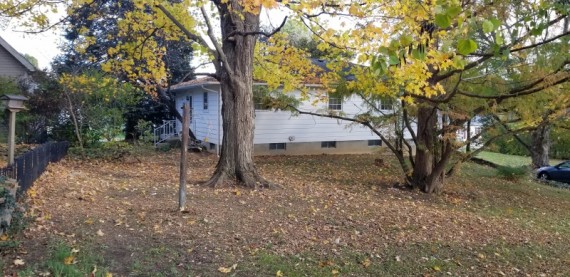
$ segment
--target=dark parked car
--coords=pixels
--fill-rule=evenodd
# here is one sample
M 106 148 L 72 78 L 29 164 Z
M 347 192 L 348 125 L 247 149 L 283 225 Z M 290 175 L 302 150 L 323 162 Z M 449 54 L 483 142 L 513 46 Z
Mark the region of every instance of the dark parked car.
M 537 171 L 537 178 L 544 180 L 550 180 L 568 183 L 570 183 L 570 161 L 566 161 L 554 166 L 550 166 L 539 168 Z

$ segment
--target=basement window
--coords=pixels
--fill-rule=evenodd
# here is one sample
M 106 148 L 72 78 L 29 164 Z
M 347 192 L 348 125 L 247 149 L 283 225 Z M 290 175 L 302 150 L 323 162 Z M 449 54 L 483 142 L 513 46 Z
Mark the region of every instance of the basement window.
M 285 150 L 286 148 L 286 143 L 270 143 L 269 146 L 269 150 Z
M 321 148 L 336 148 L 336 141 L 322 141 L 321 144 Z
M 212 143 L 209 143 L 209 149 L 211 150 L 215 150 L 216 148 L 216 144 Z
M 382 141 L 380 140 L 368 140 L 368 146 L 380 146 L 382 145 Z

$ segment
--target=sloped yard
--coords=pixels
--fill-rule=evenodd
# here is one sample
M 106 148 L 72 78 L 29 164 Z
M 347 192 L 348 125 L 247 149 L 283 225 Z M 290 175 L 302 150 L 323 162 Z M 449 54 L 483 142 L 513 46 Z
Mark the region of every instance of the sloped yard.
M 71 158 L 50 166 L 29 193 L 25 218 L 14 228 L 24 230 L 0 240 L 0 269 L 7 275 L 18 272 L 20 276 L 36 276 L 42 274 L 69 276 L 110 276 L 207 276 L 382 276 L 495 275 L 569 276 L 570 270 L 570 191 L 543 186 L 531 180 L 508 181 L 496 177 L 494 170 L 477 165 L 466 165 L 458 176 L 449 179 L 445 194 L 434 196 L 403 190 L 397 187 L 399 172 L 394 162 L 385 167 L 374 166 L 374 155 L 356 155 L 284 157 L 258 157 L 258 167 L 268 179 L 284 186 L 282 190 L 249 191 L 238 188 L 213 189 L 199 186 L 212 172 L 216 162 L 215 155 L 189 154 L 189 160 L 188 213 L 177 212 L 178 153 L 172 151 L 167 153 L 148 152 L 116 159 L 83 161 Z

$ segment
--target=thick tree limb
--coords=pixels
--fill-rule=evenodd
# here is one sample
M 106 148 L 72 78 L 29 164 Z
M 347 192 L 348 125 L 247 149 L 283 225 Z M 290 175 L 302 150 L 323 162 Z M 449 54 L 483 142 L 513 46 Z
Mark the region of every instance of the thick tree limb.
M 549 84 L 545 84 L 545 85 L 524 91 L 518 91 L 518 89 L 515 89 L 508 93 L 503 95 L 493 96 L 487 96 L 468 93 L 459 91 L 459 94 L 470 97 L 484 99 L 491 99 L 499 101 L 502 101 L 507 99 L 526 95 L 530 95 L 541 91 L 551 87 L 557 85 L 564 83 L 570 80 L 570 75 L 556 81 L 556 82 Z
M 402 101 L 403 115 L 403 120 L 405 125 L 407 129 L 410 133 L 413 140 L 415 145 L 417 145 L 417 136 L 411 125 L 411 123 L 409 119 L 407 109 L 405 106 L 405 102 Z
M 217 52 L 216 58 L 217 57 L 222 63 L 223 68 L 224 68 L 230 77 L 235 75 L 233 74 L 235 74 L 233 70 L 229 65 L 228 60 L 222 48 L 218 42 L 213 32 L 213 28 L 209 17 L 203 5 L 202 7 L 201 5 L 200 9 L 203 16 L 206 24 L 207 26 L 207 33 L 215 48 Z
M 156 7 L 162 11 L 178 28 L 182 31 L 187 38 L 201 45 L 207 49 L 209 50 L 210 54 L 214 55 L 214 57 L 216 53 L 210 49 L 207 43 L 202 37 L 190 32 L 181 22 L 177 19 L 161 4 L 156 4 Z
M 469 160 L 481 152 L 493 142 L 498 139 L 505 136 L 510 134 L 523 132 L 531 130 L 533 128 L 528 127 L 515 130 L 511 132 L 506 133 L 495 136 L 486 141 L 482 146 L 474 151 L 470 152 L 468 153 L 470 154 L 465 155 L 458 161 L 447 171 L 446 176 L 451 176 L 457 169 L 461 164 Z
M 456 69 L 445 73 L 441 75 L 436 75 L 432 77 L 436 82 L 446 79 L 456 74 L 473 68 L 479 65 L 490 58 L 494 57 L 494 53 L 486 53 L 482 54 L 471 54 L 471 56 L 479 56 L 479 59 L 468 64 L 462 69 Z M 539 46 L 569 34 L 567 31 L 562 34 L 554 37 L 545 41 L 527 46 L 511 49 L 510 52 L 515 52 Z M 502 47 L 501 50 L 505 50 L 510 48 L 519 43 L 530 36 L 530 31 L 517 40 L 512 42 L 509 46 Z M 557 23 L 566 18 L 566 16 L 561 16 L 550 21 L 546 25 L 547 27 L 551 26 Z
M 533 48 L 536 47 L 543 45 L 563 37 L 570 35 L 570 32 L 565 32 L 563 33 L 558 35 L 540 42 L 529 45 L 516 48 L 510 50 L 511 53 Z M 493 54 L 487 53 L 483 54 L 479 54 L 475 53 L 470 55 L 475 56 L 483 57 L 487 56 L 494 56 Z
M 530 145 L 529 145 L 521 139 L 519 135 L 515 133 L 513 133 L 513 137 L 530 153 L 532 154 L 533 151 L 532 150 Z M 509 132 L 512 132 L 511 128 L 506 124 L 500 120 L 500 119 L 497 115 L 493 115 L 493 118 L 504 128 Z
M 250 32 L 234 31 L 230 33 L 226 39 L 227 40 L 233 40 L 235 35 L 244 36 L 258 35 L 262 35 L 269 38 L 281 30 L 285 24 L 289 16 L 285 16 L 285 17 L 281 24 L 275 29 L 270 33 L 267 33 L 262 31 Z

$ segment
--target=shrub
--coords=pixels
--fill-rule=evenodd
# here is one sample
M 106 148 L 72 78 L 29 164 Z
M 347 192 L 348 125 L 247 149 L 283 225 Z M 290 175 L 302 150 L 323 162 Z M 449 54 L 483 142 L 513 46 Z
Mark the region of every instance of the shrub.
M 143 142 L 144 143 L 150 143 L 153 141 L 152 122 L 141 119 L 139 119 L 135 128 L 139 136 L 138 137 L 139 141 Z
M 530 173 L 529 170 L 528 166 L 511 167 L 509 166 L 500 166 L 498 167 L 497 168 L 497 175 L 500 177 L 510 180 L 517 180 L 522 178 L 526 176 Z
M 171 150 L 171 146 L 170 144 L 162 143 L 164 144 L 159 144 L 157 149 L 162 152 L 167 152 Z

